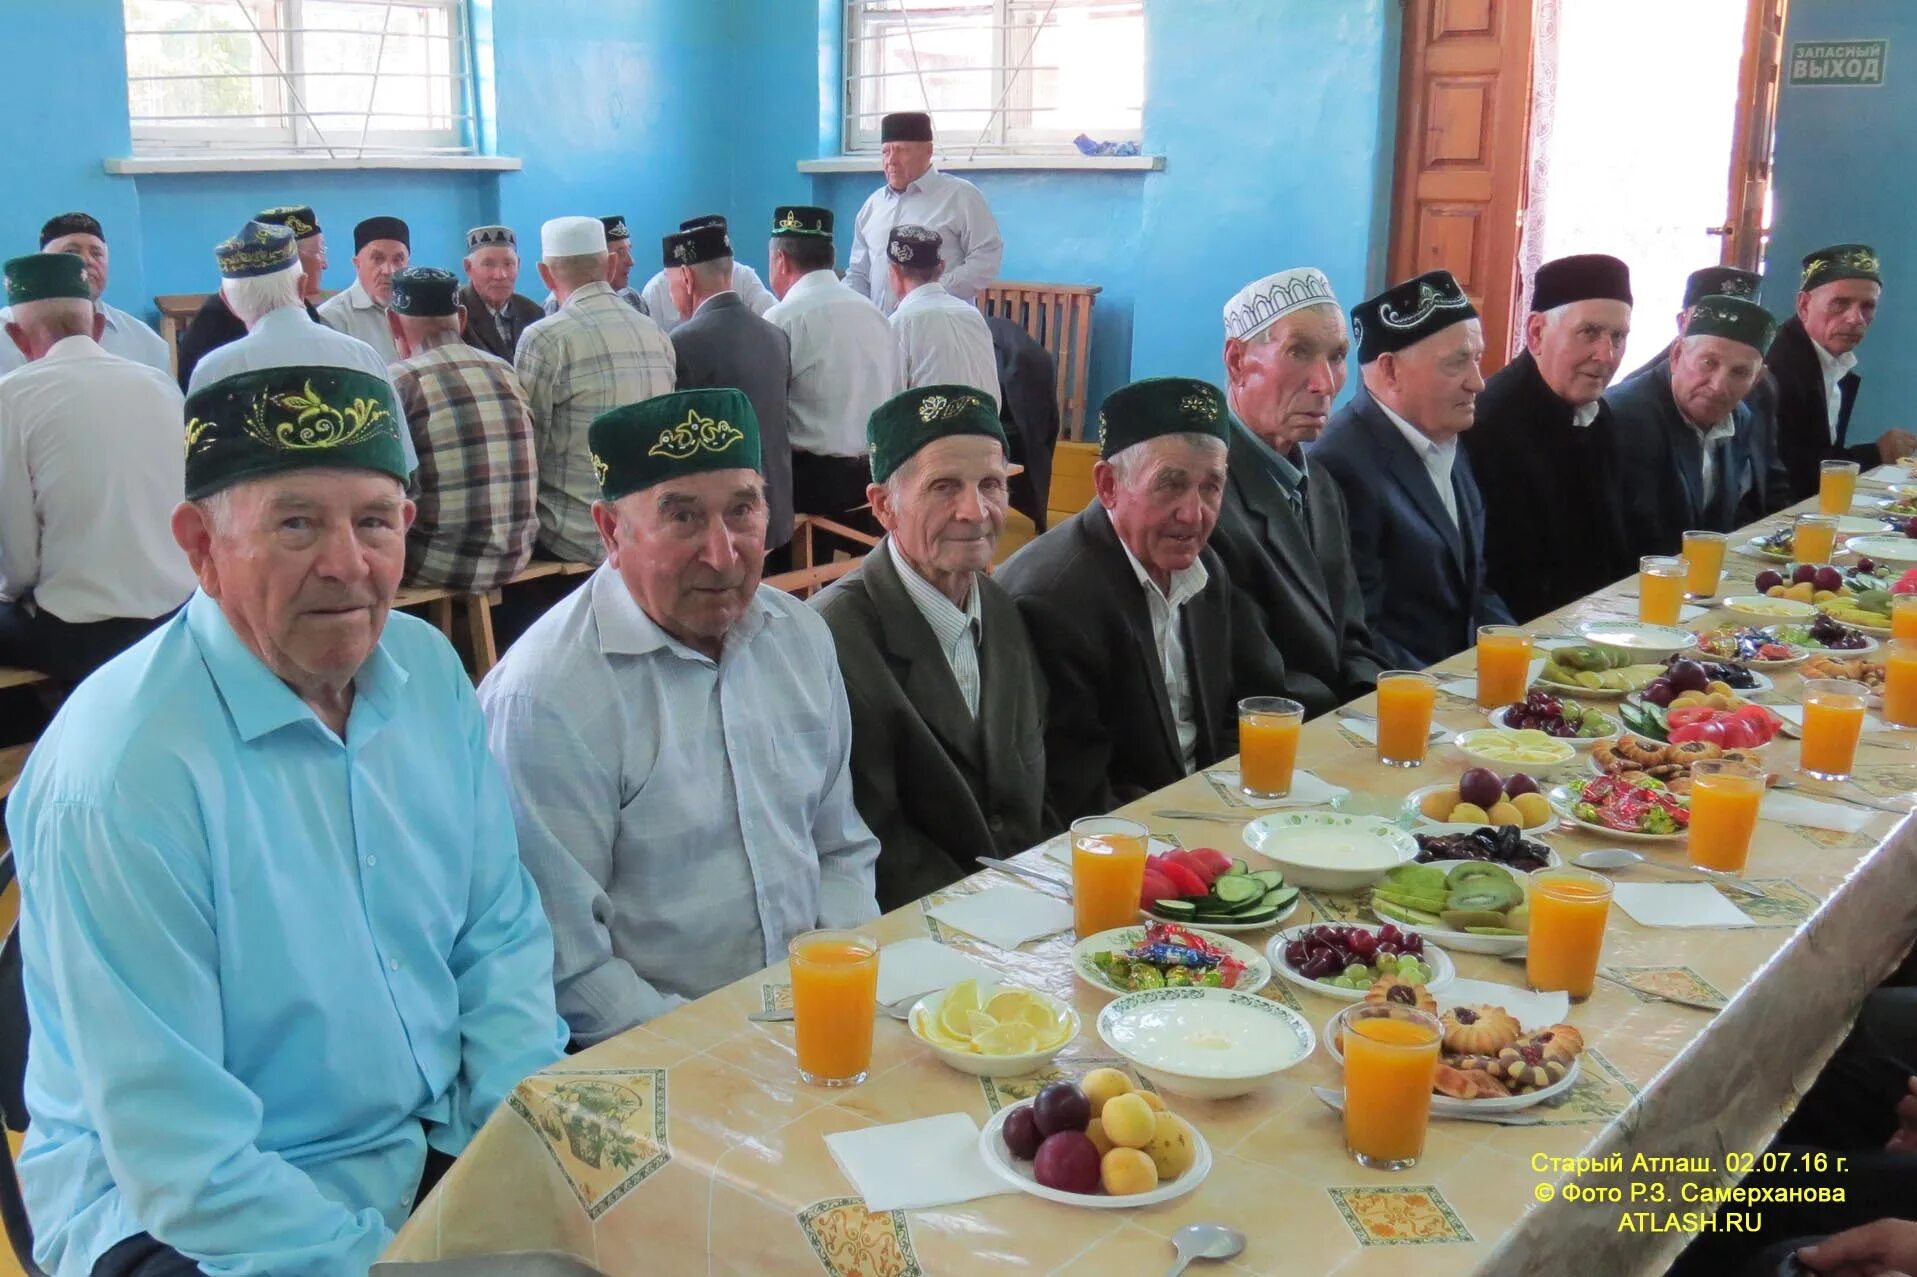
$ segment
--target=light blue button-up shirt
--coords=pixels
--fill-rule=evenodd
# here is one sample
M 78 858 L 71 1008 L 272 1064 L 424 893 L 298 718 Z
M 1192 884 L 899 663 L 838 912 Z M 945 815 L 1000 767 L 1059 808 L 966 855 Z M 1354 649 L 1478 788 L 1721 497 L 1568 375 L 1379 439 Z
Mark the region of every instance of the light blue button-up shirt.
M 215 1274 L 333 1277 L 364 1274 L 410 1211 L 427 1145 L 455 1155 L 522 1077 L 556 1060 L 565 1038 L 553 1004 L 550 931 L 514 845 L 509 808 L 471 688 L 452 650 L 432 627 L 396 612 L 361 672 L 343 741 L 241 643 L 216 602 L 197 592 L 179 616 L 99 671 L 71 696 L 34 752 L 6 812 L 22 885 L 21 935 L 33 1036 L 25 1090 L 32 1121 L 19 1166 L 41 1264 L 61 1277 L 84 1277 L 115 1242 L 145 1230 Z
M 602 565 L 584 585 L 534 623 L 487 677 L 479 690 L 492 745 L 508 776 L 521 847 L 553 926 L 558 1004 L 578 1040 L 596 1042 L 785 958 L 788 939 L 809 928 L 854 926 L 877 916 L 873 874 L 880 846 L 854 808 L 849 759 L 852 726 L 834 644 L 824 621 L 792 596 L 763 585 L 715 661 L 673 639 L 637 606 L 616 569 Z

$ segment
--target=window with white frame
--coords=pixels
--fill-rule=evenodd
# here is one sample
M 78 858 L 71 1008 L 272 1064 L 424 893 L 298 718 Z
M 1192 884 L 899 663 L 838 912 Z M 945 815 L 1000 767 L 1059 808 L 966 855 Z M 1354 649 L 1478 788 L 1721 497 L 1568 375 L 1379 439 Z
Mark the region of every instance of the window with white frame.
M 1145 34 L 1142 0 L 846 0 L 843 147 L 848 154 L 878 150 L 881 117 L 893 111 L 928 111 L 932 116 L 941 155 L 1072 153 L 1081 133 L 1095 141 L 1120 143 L 1140 140 L 1144 82 Z
M 464 0 L 124 0 L 130 121 L 135 152 L 205 152 L 314 155 L 338 158 L 471 154 L 476 133 L 468 62 Z

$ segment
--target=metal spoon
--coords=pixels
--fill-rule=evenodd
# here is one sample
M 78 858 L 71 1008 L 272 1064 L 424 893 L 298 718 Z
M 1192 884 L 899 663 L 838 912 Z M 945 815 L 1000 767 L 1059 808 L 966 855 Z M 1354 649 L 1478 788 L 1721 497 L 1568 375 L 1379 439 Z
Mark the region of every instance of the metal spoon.
M 1723 885 L 1752 896 L 1764 896 L 1764 892 L 1732 874 L 1688 865 L 1672 865 L 1651 859 L 1637 852 L 1621 848 L 1609 848 L 1584 852 L 1575 857 L 1574 862 L 1578 867 L 1601 872 L 1614 872 L 1637 866 L 1643 866 L 1683 876 L 1695 877 Z
M 912 995 L 891 1003 L 878 1002 L 878 1008 L 892 1018 L 904 1021 L 909 1019 L 911 1009 L 925 994 Z M 769 1011 L 763 1010 L 748 1013 L 746 1017 L 749 1021 L 763 1023 L 780 1023 L 794 1021 L 795 1014 L 791 1007 Z
M 1194 1259 L 1225 1260 L 1239 1255 L 1244 1249 L 1245 1239 L 1242 1233 L 1224 1224 L 1207 1222 L 1190 1224 L 1179 1228 L 1170 1239 L 1179 1257 L 1164 1277 L 1178 1277 Z

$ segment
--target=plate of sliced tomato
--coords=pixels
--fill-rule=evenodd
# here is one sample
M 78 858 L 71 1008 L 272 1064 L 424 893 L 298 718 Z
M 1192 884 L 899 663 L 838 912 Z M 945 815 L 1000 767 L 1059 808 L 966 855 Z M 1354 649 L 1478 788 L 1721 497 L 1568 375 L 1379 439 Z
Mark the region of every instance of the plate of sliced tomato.
M 1700 741 L 1729 749 L 1753 749 L 1769 743 L 1782 729 L 1783 721 L 1762 705 L 1747 705 L 1735 711 L 1716 710 L 1705 706 L 1680 707 L 1666 712 L 1667 738 L 1672 745 Z

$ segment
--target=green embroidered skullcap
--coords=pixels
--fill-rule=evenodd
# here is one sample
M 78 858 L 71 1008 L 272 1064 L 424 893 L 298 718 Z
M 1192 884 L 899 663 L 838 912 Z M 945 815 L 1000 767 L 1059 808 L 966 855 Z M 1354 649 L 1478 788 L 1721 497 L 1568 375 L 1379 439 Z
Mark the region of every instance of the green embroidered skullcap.
M 1692 307 L 1684 331 L 1684 336 L 1719 336 L 1751 346 L 1761 355 L 1767 351 L 1778 325 L 1772 315 L 1760 305 L 1747 299 L 1723 295 L 1701 297 Z
M 669 479 L 702 472 L 737 469 L 761 469 L 760 429 L 750 401 L 742 391 L 731 388 L 710 388 L 669 393 L 609 411 L 593 419 L 587 435 L 593 464 L 604 498 L 609 502 Z
M 1101 458 L 1107 459 L 1132 446 L 1163 435 L 1193 433 L 1227 440 L 1228 416 L 1222 391 L 1205 381 L 1181 377 L 1159 377 L 1135 381 L 1112 392 L 1102 402 L 1099 415 Z
M 775 209 L 772 232 L 774 236 L 806 236 L 820 238 L 832 238 L 835 217 L 830 209 L 814 206 L 780 206 Z
M 1813 251 L 1802 259 L 1802 274 L 1801 291 L 1809 291 L 1823 284 L 1845 279 L 1861 279 L 1881 283 L 1880 261 L 1875 251 L 1868 244 L 1848 243 L 1828 246 Z
M 369 469 L 394 476 L 403 486 L 409 477 L 400 431 L 406 428 L 394 405 L 392 388 L 386 380 L 361 370 L 329 366 L 287 366 L 250 371 L 224 378 L 192 394 L 186 401 L 186 498 L 200 499 L 242 481 L 303 468 L 330 467 Z
M 220 275 L 225 279 L 253 278 L 278 272 L 293 264 L 298 256 L 296 233 L 287 227 L 253 220 L 248 222 L 237 235 L 218 244 L 214 249 Z
M 390 310 L 402 315 L 422 318 L 451 316 L 457 313 L 459 281 L 457 277 L 442 269 L 431 267 L 410 267 L 393 273 Z
M 262 223 L 283 226 L 292 231 L 298 240 L 304 240 L 320 233 L 321 229 L 313 209 L 309 206 L 280 206 L 263 210 L 257 214 L 253 220 Z
M 996 408 L 990 398 L 970 386 L 952 384 L 925 386 L 907 390 L 886 401 L 870 414 L 867 425 L 867 440 L 873 481 L 881 484 L 913 455 L 937 439 L 961 435 L 975 435 L 995 439 L 1009 456 L 1009 450 Z
M 8 260 L 3 268 L 6 296 L 9 305 L 59 298 L 90 300 L 92 296 L 85 277 L 82 259 L 74 253 L 33 253 Z

